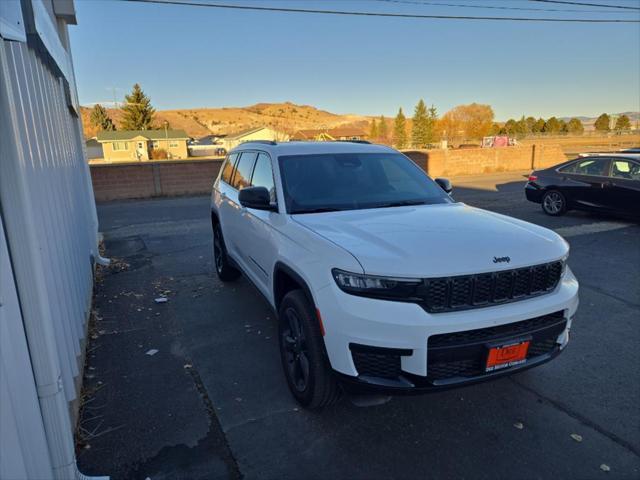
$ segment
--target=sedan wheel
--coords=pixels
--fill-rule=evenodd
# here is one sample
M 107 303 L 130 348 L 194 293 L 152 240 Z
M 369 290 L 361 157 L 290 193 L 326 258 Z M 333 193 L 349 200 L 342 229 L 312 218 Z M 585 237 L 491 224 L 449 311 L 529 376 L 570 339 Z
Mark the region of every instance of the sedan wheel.
M 563 214 L 566 210 L 566 200 L 562 193 L 555 191 L 550 191 L 545 193 L 542 200 L 542 208 L 545 213 L 552 216 L 558 216 Z

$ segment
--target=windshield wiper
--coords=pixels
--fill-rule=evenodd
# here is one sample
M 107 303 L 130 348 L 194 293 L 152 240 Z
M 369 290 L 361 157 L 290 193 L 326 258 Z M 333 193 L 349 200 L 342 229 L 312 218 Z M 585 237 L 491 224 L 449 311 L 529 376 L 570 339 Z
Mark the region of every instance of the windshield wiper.
M 315 208 L 303 209 L 296 210 L 291 212 L 291 214 L 306 214 L 315 213 L 332 212 L 343 211 L 343 209 L 341 209 L 333 207 L 319 207 Z
M 428 204 L 425 200 L 406 200 L 402 201 L 391 202 L 377 205 L 370 208 L 385 208 L 405 206 L 420 205 Z

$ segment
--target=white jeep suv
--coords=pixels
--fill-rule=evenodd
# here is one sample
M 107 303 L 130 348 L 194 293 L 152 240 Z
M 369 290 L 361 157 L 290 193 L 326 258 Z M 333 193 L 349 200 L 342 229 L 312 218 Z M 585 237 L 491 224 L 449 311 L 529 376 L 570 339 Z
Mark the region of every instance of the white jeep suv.
M 215 267 L 221 281 L 235 280 L 242 271 L 278 313 L 281 359 L 288 384 L 296 400 L 310 408 L 319 408 L 336 400 L 341 390 L 390 394 L 425 392 L 490 379 L 541 364 L 555 357 L 567 344 L 570 325 L 578 305 L 578 282 L 566 264 L 569 248 L 567 242 L 549 229 L 453 201 L 447 179 L 432 180 L 412 161 L 392 148 L 360 142 L 249 142 L 230 151 L 213 186 L 211 201 Z

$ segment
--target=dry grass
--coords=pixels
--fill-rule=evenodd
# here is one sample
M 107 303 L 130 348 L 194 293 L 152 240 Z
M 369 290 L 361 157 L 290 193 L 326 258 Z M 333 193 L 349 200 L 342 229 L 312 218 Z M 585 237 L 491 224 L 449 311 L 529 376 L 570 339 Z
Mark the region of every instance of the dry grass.
M 623 149 L 640 146 L 640 134 L 633 135 L 622 135 L 600 136 L 590 135 L 584 136 L 566 137 L 531 138 L 522 140 L 520 143 L 525 145 L 530 144 L 535 144 L 540 145 L 551 144 L 560 145 L 566 155 L 575 155 L 579 153 L 592 152 L 606 152 L 617 151 Z

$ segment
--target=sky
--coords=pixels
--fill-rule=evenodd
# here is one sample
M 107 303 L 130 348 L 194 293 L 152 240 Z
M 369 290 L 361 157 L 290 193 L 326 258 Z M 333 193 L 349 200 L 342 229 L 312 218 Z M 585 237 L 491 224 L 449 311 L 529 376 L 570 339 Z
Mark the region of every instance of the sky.
M 251 105 L 260 102 L 290 102 L 312 105 L 331 112 L 394 116 L 400 106 L 409 115 L 420 98 L 443 113 L 456 105 L 477 102 L 492 105 L 497 121 L 531 115 L 537 117 L 591 115 L 640 110 L 640 24 L 593 24 L 466 21 L 362 17 L 265 12 L 126 2 L 118 0 L 76 0 L 78 26 L 70 26 L 71 43 L 81 104 L 114 101 L 114 92 L 119 102 L 137 81 L 158 109 L 177 109 Z M 513 16 L 568 18 L 619 18 L 640 20 L 640 11 L 562 5 L 520 0 L 305 0 L 190 0 L 206 3 L 442 15 Z M 640 0 L 582 0 L 587 2 L 640 7 Z M 580 10 L 571 12 L 484 9 L 479 5 L 534 9 Z M 458 7 L 438 5 L 444 3 L 462 5 Z

